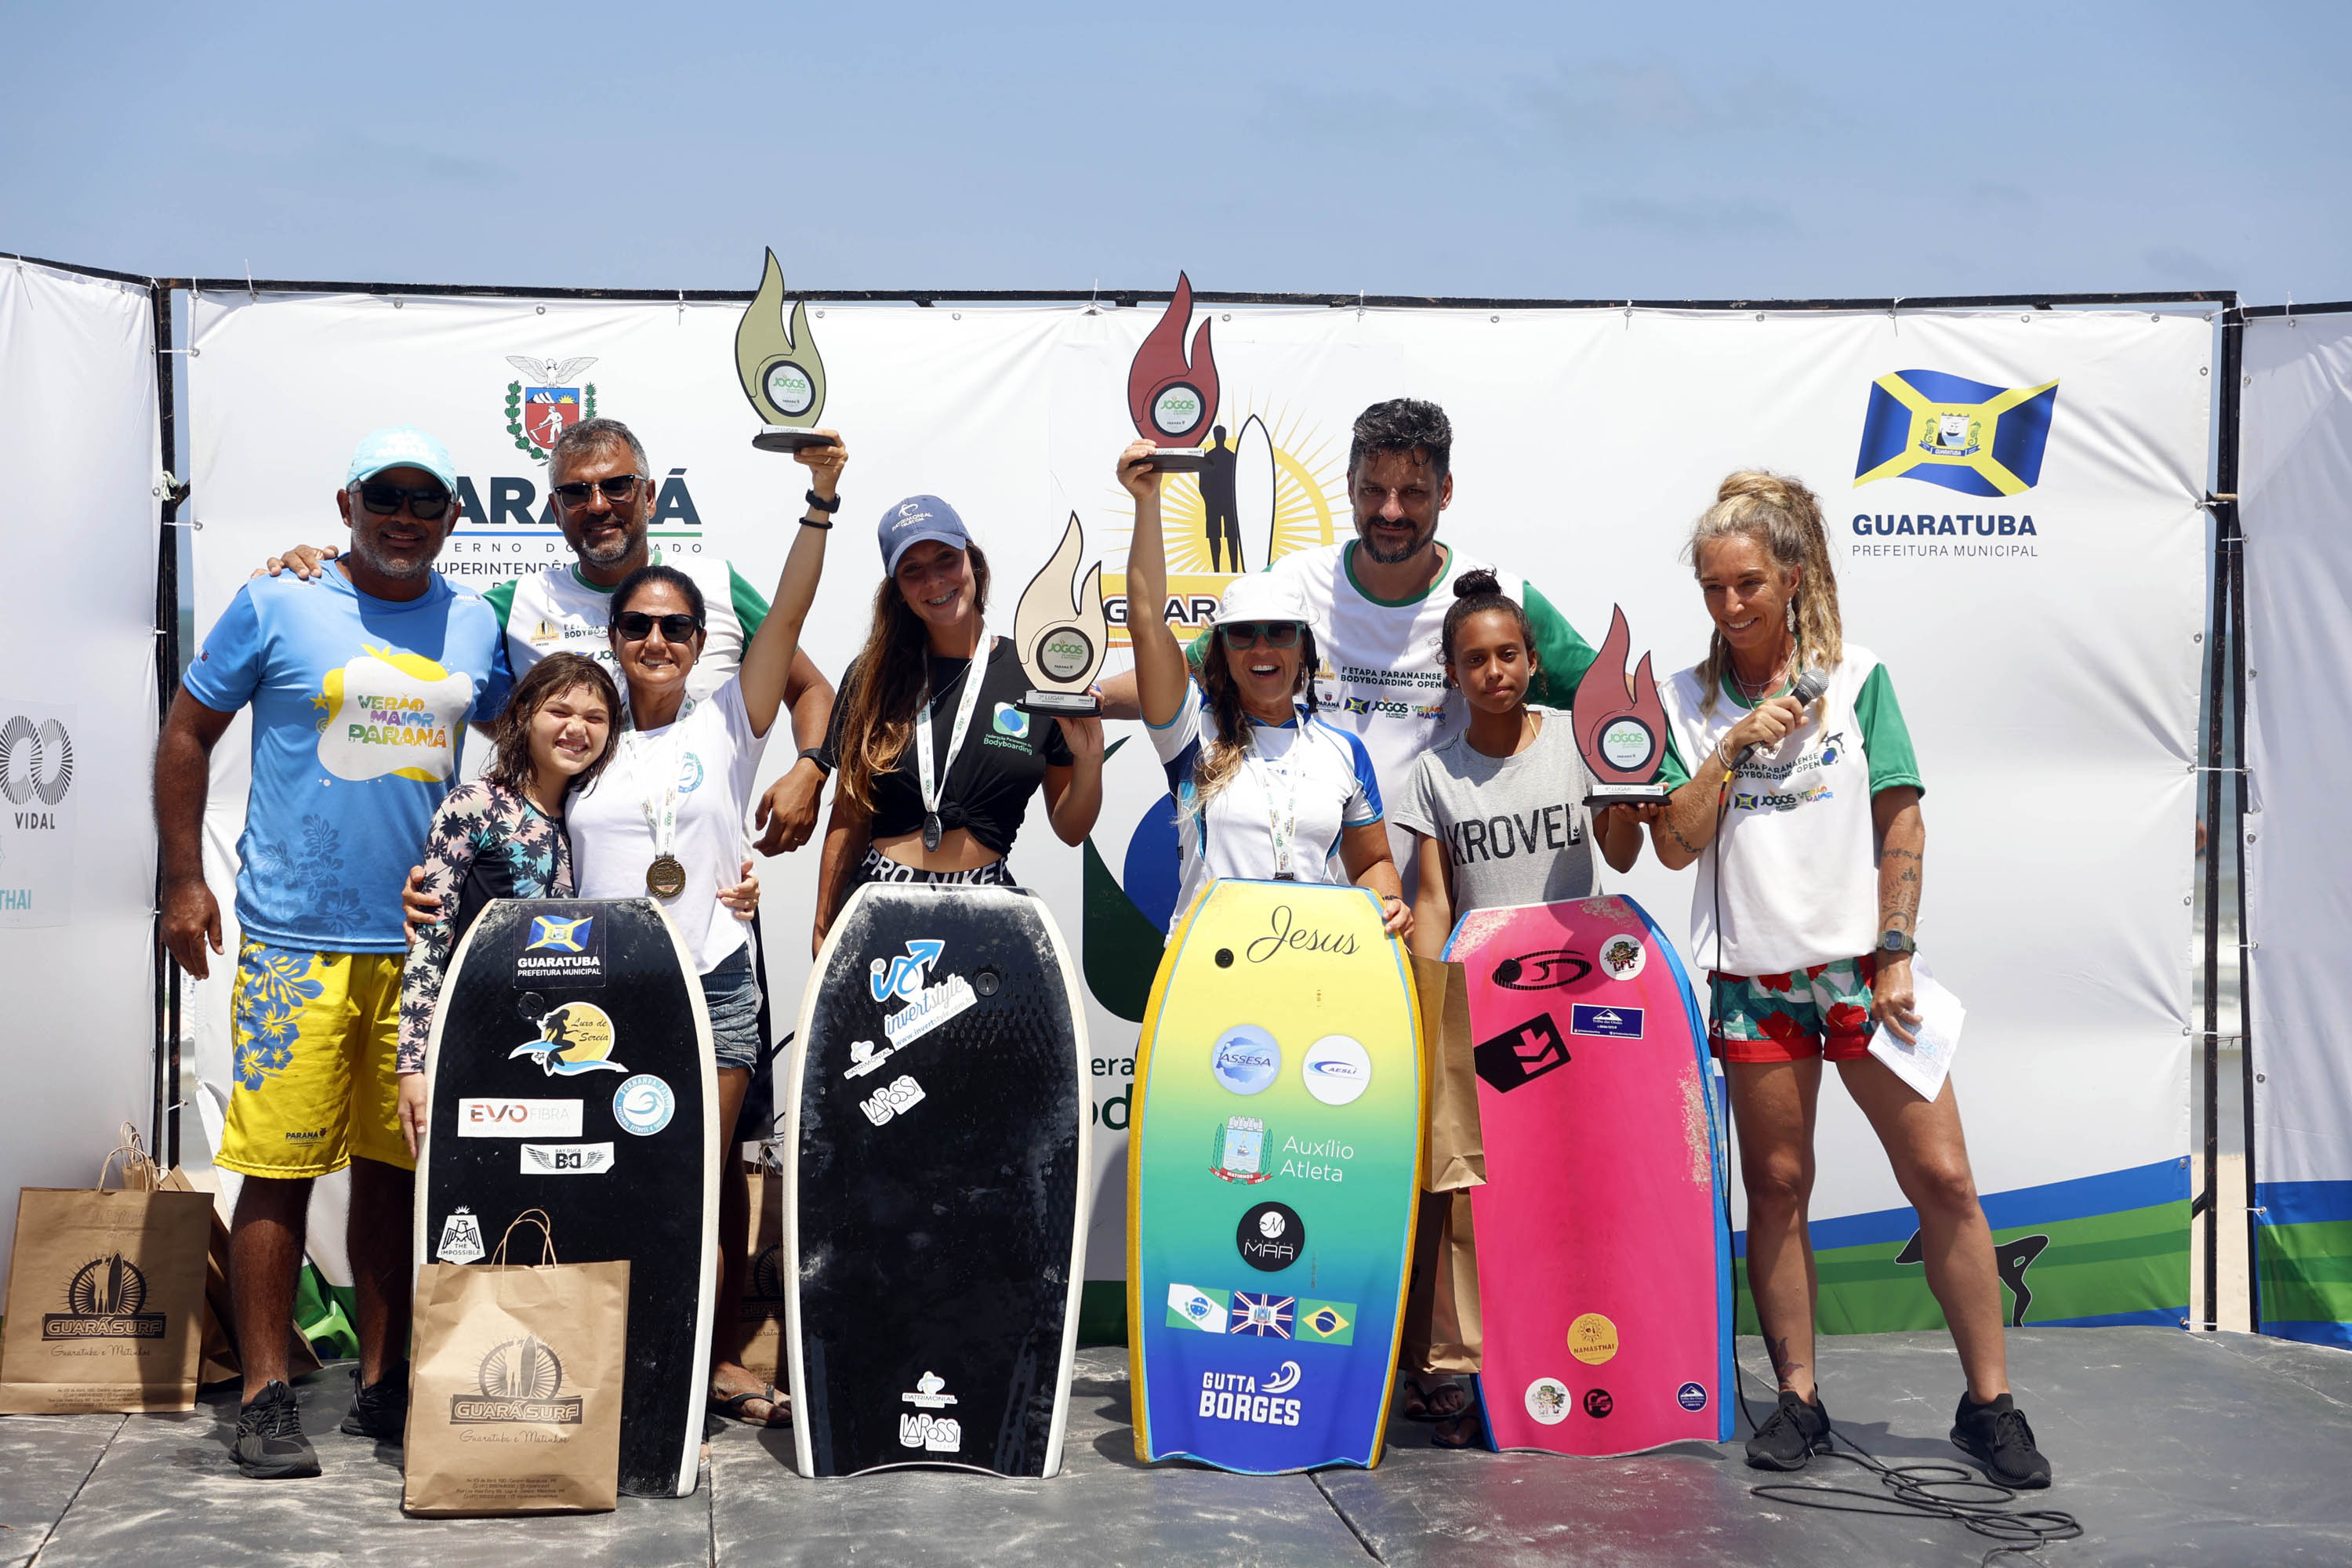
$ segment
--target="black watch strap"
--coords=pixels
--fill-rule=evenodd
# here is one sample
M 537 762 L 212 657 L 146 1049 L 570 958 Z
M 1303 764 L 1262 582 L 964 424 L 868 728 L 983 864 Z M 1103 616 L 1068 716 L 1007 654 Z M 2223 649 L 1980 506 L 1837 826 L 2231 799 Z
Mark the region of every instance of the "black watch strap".
M 798 759 L 814 762 L 822 773 L 829 773 L 831 770 L 827 766 L 824 757 L 822 746 L 814 746 L 802 750 L 798 754 Z
M 806 493 L 806 502 L 810 508 L 830 515 L 837 513 L 842 504 L 842 498 L 837 495 L 830 500 L 821 499 L 812 487 Z

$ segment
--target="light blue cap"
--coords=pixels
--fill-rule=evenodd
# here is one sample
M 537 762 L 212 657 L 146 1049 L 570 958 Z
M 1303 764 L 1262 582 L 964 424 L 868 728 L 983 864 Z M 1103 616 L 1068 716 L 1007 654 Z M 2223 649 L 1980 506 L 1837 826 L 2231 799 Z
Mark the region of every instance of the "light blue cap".
M 887 574 L 893 574 L 904 552 L 915 543 L 925 541 L 941 542 L 961 551 L 970 545 L 970 536 L 957 511 L 941 499 L 932 495 L 919 495 L 908 498 L 886 510 L 878 528 L 878 542 Z
M 415 426 L 402 426 L 375 429 L 362 439 L 351 461 L 345 483 L 348 488 L 393 468 L 410 467 L 425 469 L 438 478 L 453 493 L 457 488 L 457 477 L 451 458 L 442 442 Z

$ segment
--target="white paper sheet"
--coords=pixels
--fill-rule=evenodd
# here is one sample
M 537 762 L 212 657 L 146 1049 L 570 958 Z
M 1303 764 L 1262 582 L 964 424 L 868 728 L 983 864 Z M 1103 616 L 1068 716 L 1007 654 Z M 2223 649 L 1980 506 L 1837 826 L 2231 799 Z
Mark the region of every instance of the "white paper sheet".
M 1874 1032 L 1869 1050 L 1925 1099 L 1933 1101 L 1940 1092 L 1959 1042 L 1966 1010 L 1956 995 L 1935 980 L 1924 960 L 1915 956 L 1912 965 L 1915 993 L 1913 1006 L 1919 1016 L 1915 1044 L 1907 1047 L 1884 1026 Z

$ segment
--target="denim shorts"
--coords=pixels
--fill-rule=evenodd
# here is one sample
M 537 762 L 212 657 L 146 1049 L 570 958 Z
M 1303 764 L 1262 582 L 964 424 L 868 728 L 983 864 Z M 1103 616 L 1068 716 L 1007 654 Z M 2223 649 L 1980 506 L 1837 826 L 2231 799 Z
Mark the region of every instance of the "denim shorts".
M 757 1066 L 761 1044 L 758 1022 L 761 996 L 751 963 L 749 945 L 738 949 L 710 971 L 700 976 L 718 1068 L 751 1070 Z

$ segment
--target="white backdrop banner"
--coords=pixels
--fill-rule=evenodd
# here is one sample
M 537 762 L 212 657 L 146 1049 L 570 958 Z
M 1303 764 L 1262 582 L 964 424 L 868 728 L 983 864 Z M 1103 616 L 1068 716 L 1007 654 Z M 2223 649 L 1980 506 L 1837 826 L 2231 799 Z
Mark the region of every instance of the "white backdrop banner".
M 1526 574 L 1596 645 L 1617 603 L 1665 672 L 1704 652 L 1706 616 L 1678 549 L 1726 470 L 1760 464 L 1801 475 L 1826 499 L 1850 636 L 1889 664 L 1927 777 L 1930 852 L 1921 939 L 1971 1018 L 1956 1075 L 1995 1233 L 2013 1247 L 2014 1308 L 2033 1321 L 2179 1321 L 2186 1304 L 2187 1039 L 2193 775 L 2212 330 L 2206 319 L 2116 312 L 1853 313 L 1350 310 L 1215 307 L 1179 324 L 1184 344 L 1209 325 L 1205 362 L 1145 363 L 1147 389 L 1182 380 L 1234 454 L 1229 479 L 1171 480 L 1171 593 L 1190 623 L 1226 580 L 1205 543 L 1212 521 L 1238 533 L 1246 564 L 1351 534 L 1344 471 L 1351 420 L 1368 402 L 1404 394 L 1437 399 L 1454 417 L 1455 498 L 1441 536 Z M 444 565 L 475 587 L 567 556 L 547 514 L 542 439 L 551 422 L 602 413 L 638 430 L 661 485 L 657 542 L 772 585 L 804 484 L 801 468 L 748 445 L 760 422 L 738 375 L 739 306 L 486 298 L 200 298 L 192 381 L 201 627 L 262 558 L 295 542 L 340 542 L 332 496 L 355 438 L 378 424 L 417 422 L 451 445 L 469 511 Z M 853 447 L 843 521 L 805 645 L 835 678 L 861 640 L 880 565 L 866 533 L 890 501 L 924 490 L 949 498 L 992 554 L 999 621 L 1077 514 L 1117 595 L 1130 518 L 1111 464 L 1135 429 L 1129 380 L 1162 308 L 810 306 L 832 424 Z M 1071 851 L 1034 819 L 1012 858 L 1085 949 L 1100 1161 L 1088 1273 L 1118 1278 L 1133 1041 L 1172 885 L 1160 776 L 1137 726 L 1115 726 L 1104 809 L 1090 843 Z M 1916 1223 L 1861 1118 L 1835 1089 L 1825 1097 L 1815 1226 L 1831 1328 L 1900 1328 L 1938 1321 L 1917 1265 L 1900 1260 Z M 814 868 L 806 854 L 763 868 L 780 1016 L 790 1016 L 803 977 Z M 224 895 L 241 805 L 242 736 L 223 746 L 208 838 Z M 1689 882 L 1648 862 L 1622 883 L 1674 932 L 1686 930 Z M 224 998 L 205 1001 L 207 1073 L 223 1071 Z
M 2352 710 L 2344 673 L 2352 668 L 2352 312 L 2250 320 L 2244 330 L 2240 488 L 2245 560 L 2248 695 L 2244 745 L 2251 777 L 2244 847 L 2255 1090 L 2260 1329 L 2267 1332 L 2352 1349 L 2352 1062 L 2343 1047 L 2352 1000 L 2341 935 L 2352 921 L 2343 868 L 2352 862 L 2352 837 L 2334 788 L 2346 773 Z
M 155 732 L 155 564 L 158 555 L 159 421 L 150 294 L 139 286 L 25 264 L 0 267 L 0 535 L 8 541 L 16 579 L 7 611 L 11 668 L 0 676 L 0 993 L 7 998 L 0 1062 L 20 1114 L 0 1143 L 0 1284 L 4 1284 L 19 1186 L 89 1184 L 124 1120 L 149 1128 L 155 1037 L 152 931 L 155 853 L 148 790 Z

